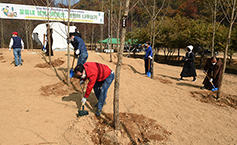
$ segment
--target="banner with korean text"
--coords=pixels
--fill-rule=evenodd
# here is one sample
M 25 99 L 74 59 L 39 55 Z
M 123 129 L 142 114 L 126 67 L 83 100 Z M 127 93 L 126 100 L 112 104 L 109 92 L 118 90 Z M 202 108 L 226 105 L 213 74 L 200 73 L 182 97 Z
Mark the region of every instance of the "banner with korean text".
M 26 5 L 12 4 L 4 3 L 0 3 L 0 18 L 3 19 L 14 19 L 33 20 L 42 20 L 47 21 L 48 19 L 48 15 L 50 21 L 63 21 L 67 22 L 68 20 L 68 9 L 63 8 L 49 7 L 50 8 L 39 6 Z M 73 9 L 71 9 L 70 14 L 70 22 L 88 23 L 99 24 L 104 24 L 104 12 L 92 11 Z

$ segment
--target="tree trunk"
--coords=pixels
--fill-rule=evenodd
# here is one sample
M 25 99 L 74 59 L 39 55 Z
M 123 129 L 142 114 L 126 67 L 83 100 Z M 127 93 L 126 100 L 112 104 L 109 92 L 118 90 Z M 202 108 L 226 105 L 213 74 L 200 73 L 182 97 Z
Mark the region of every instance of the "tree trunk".
M 0 19 L 1 23 L 1 48 L 4 48 L 4 37 L 3 32 L 4 34 L 3 27 L 3 19 Z
M 50 40 L 51 36 L 50 31 L 49 18 L 49 0 L 47 0 L 47 11 L 48 25 L 48 29 L 47 30 L 48 34 L 47 39 L 48 37 L 48 42 L 49 48 L 48 46 L 49 51 L 48 49 L 49 53 L 49 63 L 51 66 L 51 38 Z
M 232 61 L 232 56 L 234 55 L 230 54 L 229 57 L 230 57 L 229 61 L 229 65 L 230 65 Z
M 180 61 L 180 48 L 178 48 L 178 61 Z
M 25 29 L 26 37 L 26 41 L 27 51 L 29 51 L 29 40 L 28 35 L 29 37 L 28 32 L 28 22 L 29 21 L 25 20 Z
M 29 34 L 30 38 L 30 49 L 33 50 L 33 45 L 32 32 L 33 32 L 32 29 L 32 21 L 30 19 L 29 24 L 29 30 L 30 36 Z
M 100 41 L 104 41 L 103 40 L 103 25 L 100 25 L 101 34 L 100 37 Z M 103 5 L 104 0 L 102 0 L 101 4 L 102 3 L 101 10 L 103 13 L 103 9 L 104 3 Z M 100 44 L 100 52 L 103 52 L 102 46 L 102 42 Z
M 121 14 L 122 1 L 120 1 L 119 15 L 118 18 L 117 31 L 117 52 L 118 52 L 120 47 L 119 40 L 120 28 Z
M 70 83 L 70 46 L 68 43 L 68 57 L 67 72 L 67 84 L 69 87 Z M 67 36 L 69 39 L 70 25 L 70 16 L 71 4 L 71 0 L 69 0 L 68 16 L 68 21 L 67 25 L 68 27 L 68 32 Z
M 215 29 L 216 23 L 216 14 L 217 4 L 217 0 L 215 0 L 214 5 L 214 9 L 213 22 L 213 32 L 212 43 L 211 56 L 215 55 L 214 54 L 214 45 L 215 37 L 216 27 Z
M 86 30 L 86 24 L 84 24 L 84 42 L 86 42 L 86 33 L 87 35 Z
M 94 42 L 93 44 L 94 36 L 94 24 L 92 24 L 92 36 L 91 40 L 92 38 L 91 43 L 91 50 L 93 50 L 93 48 Z
M 224 56 L 223 69 L 221 79 L 218 90 L 217 94 L 217 98 L 221 97 L 222 91 L 222 85 L 225 71 L 226 67 L 226 62 L 227 58 L 228 48 L 230 43 L 230 39 L 233 25 L 235 21 L 234 14 L 235 14 L 236 4 L 236 0 L 234 0 L 233 5 L 232 11 L 230 24 L 227 38 L 226 43 L 225 51 L 224 52 Z
M 108 51 L 110 51 L 110 10 L 108 10 Z M 111 57 L 111 55 L 109 56 Z M 111 62 L 111 58 L 110 59 Z
M 155 0 L 154 1 L 153 11 L 152 22 L 152 38 L 153 36 L 152 41 L 152 48 L 154 48 L 155 44 L 155 4 L 156 6 Z M 151 75 L 151 79 L 155 78 L 154 77 L 154 54 L 156 53 L 153 53 L 153 57 L 151 65 L 152 66 L 151 71 L 152 72 Z
M 120 72 L 122 63 L 124 44 L 125 40 L 126 28 L 122 28 L 121 37 L 121 43 L 120 48 L 118 54 L 118 58 L 117 63 L 115 76 L 114 91 L 114 114 L 115 130 L 117 130 L 117 132 L 120 128 L 119 113 L 119 92 L 120 76 Z M 126 2 L 125 11 L 123 16 L 126 17 L 128 16 L 129 6 L 129 1 L 131 0 L 126 0 Z
M 112 62 L 112 48 L 113 50 L 112 44 L 113 32 L 112 29 L 113 31 L 112 27 L 113 26 L 112 23 L 113 16 L 112 18 L 113 14 L 112 16 L 113 10 L 113 0 L 111 0 L 111 5 L 110 18 L 110 37 L 111 35 L 110 43 L 111 41 L 110 46 L 110 62 Z

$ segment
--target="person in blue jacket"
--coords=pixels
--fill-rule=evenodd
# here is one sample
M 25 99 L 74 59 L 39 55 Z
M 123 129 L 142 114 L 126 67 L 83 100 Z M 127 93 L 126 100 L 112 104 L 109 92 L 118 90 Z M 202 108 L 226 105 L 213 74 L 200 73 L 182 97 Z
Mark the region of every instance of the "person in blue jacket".
M 86 62 L 88 58 L 88 54 L 86 46 L 84 42 L 80 37 L 75 35 L 75 33 L 70 33 L 69 37 L 71 38 L 69 38 L 73 43 L 75 57 L 77 55 L 79 55 L 78 59 L 77 66 L 80 64 L 82 64 L 82 65 Z
M 145 62 L 145 76 L 149 70 L 150 72 L 151 70 L 151 66 L 152 62 L 151 64 L 153 55 L 152 53 L 152 49 L 150 45 L 150 44 L 149 40 L 147 43 L 146 41 L 145 48 L 145 54 L 143 58 Z M 150 70 L 148 67 L 148 61 L 150 61 Z

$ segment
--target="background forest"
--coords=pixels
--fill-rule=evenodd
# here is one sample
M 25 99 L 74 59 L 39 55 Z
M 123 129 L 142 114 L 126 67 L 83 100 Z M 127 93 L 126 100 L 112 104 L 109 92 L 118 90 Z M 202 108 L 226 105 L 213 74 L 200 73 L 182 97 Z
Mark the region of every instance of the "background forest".
M 151 40 L 153 48 L 167 48 L 168 52 L 172 52 L 172 49 L 177 49 L 184 48 L 188 45 L 192 44 L 195 48 L 195 51 L 198 51 L 208 49 L 213 52 L 216 51 L 224 51 L 229 26 L 229 22 L 225 17 L 225 13 L 222 6 L 219 1 L 213 0 L 137 0 L 139 1 L 131 0 L 129 14 L 127 20 L 127 27 L 126 40 L 131 39 L 133 40 L 138 39 L 138 45 Z M 105 11 L 105 21 L 104 25 L 100 25 L 83 23 L 71 23 L 79 28 L 82 37 L 86 43 L 95 44 L 99 41 L 108 38 L 108 35 L 113 38 L 120 37 L 121 26 L 119 25 L 121 20 L 121 14 L 119 15 L 120 10 L 123 11 L 125 6 L 124 1 L 112 0 L 107 1 L 97 0 L 81 0 L 77 3 L 73 3 L 72 9 L 79 9 L 97 11 Z M 7 47 L 11 36 L 11 32 L 16 31 L 21 35 L 19 35 L 26 43 L 26 48 L 35 48 L 31 37 L 32 31 L 38 24 L 43 23 L 43 21 L 15 20 L 1 19 L 1 47 Z M 45 6 L 47 5 L 47 0 L 1 0 L 1 3 L 8 3 Z M 228 51 L 228 56 L 232 57 L 233 53 L 237 51 L 236 46 L 237 41 L 236 29 L 234 24 Z M 65 4 L 62 0 L 50 0 L 50 7 L 56 7 L 67 8 L 69 4 Z M 108 20 L 110 20 L 110 30 L 108 27 Z M 110 17 L 108 17 L 108 10 L 110 10 Z M 214 36 L 214 42 L 213 39 L 213 34 Z

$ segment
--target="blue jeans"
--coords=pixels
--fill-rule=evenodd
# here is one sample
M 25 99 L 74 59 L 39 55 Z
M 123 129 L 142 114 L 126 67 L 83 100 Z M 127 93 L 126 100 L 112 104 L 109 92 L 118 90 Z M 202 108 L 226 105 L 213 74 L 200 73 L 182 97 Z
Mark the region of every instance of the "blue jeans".
M 96 82 L 93 88 L 98 101 L 98 104 L 97 109 L 100 109 L 100 111 L 103 107 L 105 100 L 107 97 L 107 93 L 108 89 L 110 86 L 115 77 L 114 73 L 112 70 L 110 76 L 105 79 L 104 81 L 100 82 Z
M 88 56 L 88 52 L 84 52 L 79 55 L 77 65 L 82 64 L 83 65 L 87 60 Z
M 22 64 L 21 57 L 21 48 L 14 48 L 13 51 L 15 61 L 15 65 L 18 66 L 20 64 Z M 19 57 L 19 61 L 18 63 L 18 59 Z

